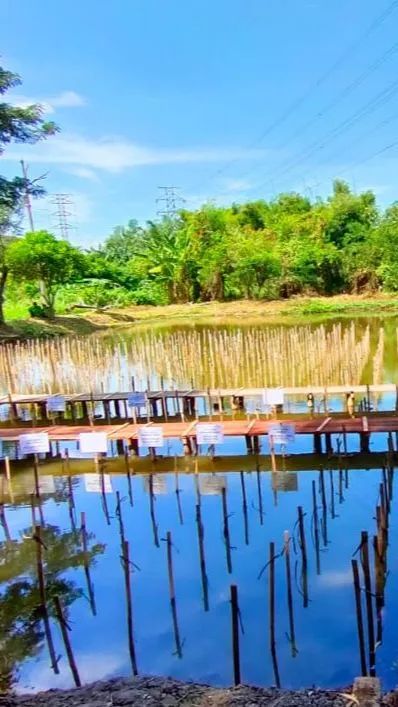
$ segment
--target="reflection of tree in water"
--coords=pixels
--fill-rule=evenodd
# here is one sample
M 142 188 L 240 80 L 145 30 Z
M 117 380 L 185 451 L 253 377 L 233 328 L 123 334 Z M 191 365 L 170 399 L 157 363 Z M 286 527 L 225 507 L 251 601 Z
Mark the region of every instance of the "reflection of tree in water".
M 36 549 L 35 542 L 32 538 L 32 527 L 23 531 L 21 542 L 0 542 L 0 580 L 3 585 L 0 595 L 0 691 L 8 690 L 15 677 L 16 668 L 24 659 L 36 656 L 41 649 L 44 635 L 41 624 L 40 597 L 36 569 Z M 93 563 L 96 556 L 103 553 L 105 548 L 103 544 L 94 544 L 89 548 L 86 557 L 82 549 L 80 532 L 63 532 L 56 526 L 48 525 L 41 529 L 46 580 L 47 607 L 50 616 L 54 615 L 53 597 L 58 594 L 66 610 L 75 600 L 83 595 L 83 590 L 72 581 L 61 577 L 61 573 L 69 569 L 83 566 L 85 561 L 89 564 Z M 94 539 L 94 534 L 88 532 L 87 537 L 89 541 Z

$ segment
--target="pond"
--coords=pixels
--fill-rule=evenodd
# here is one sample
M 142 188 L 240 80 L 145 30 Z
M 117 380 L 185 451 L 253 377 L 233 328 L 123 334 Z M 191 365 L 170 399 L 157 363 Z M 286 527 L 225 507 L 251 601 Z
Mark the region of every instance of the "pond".
M 252 471 L 214 473 L 174 473 L 172 460 L 169 473 L 126 475 L 105 468 L 102 483 L 92 469 L 82 474 L 76 461 L 70 477 L 60 463 L 41 466 L 42 505 L 35 509 L 36 523 L 41 518 L 42 547 L 50 629 L 58 673 L 52 667 L 43 622 L 37 607 L 40 602 L 37 579 L 37 547 L 32 526 L 31 494 L 34 482 L 30 470 L 20 471 L 15 477 L 14 502 L 4 505 L 2 517 L 0 615 L 2 634 L 0 661 L 3 687 L 16 679 L 19 691 L 74 685 L 53 603 L 54 595 L 59 595 L 65 612 L 75 662 L 82 681 L 131 674 L 135 666 L 139 673 L 166 675 L 224 686 L 233 682 L 230 587 L 237 585 L 240 616 L 241 675 L 244 681 L 260 685 L 345 687 L 361 672 L 356 609 L 351 559 L 357 558 L 362 588 L 365 580 L 358 552 L 362 531 L 369 532 L 372 620 L 377 641 L 376 670 L 387 689 L 396 685 L 398 674 L 395 614 L 398 609 L 398 527 L 393 472 L 357 468 L 267 472 L 252 459 Z M 373 538 L 376 533 L 376 506 L 380 504 L 380 483 L 390 501 L 385 572 L 378 585 L 374 567 Z M 275 657 L 270 647 L 270 542 L 274 542 L 275 595 Z M 131 590 L 133 662 L 130 649 L 123 539 L 128 541 Z M 169 532 L 175 592 L 175 611 L 170 600 L 167 536 Z M 288 531 L 292 602 L 289 610 L 286 556 L 286 531 Z M 302 508 L 306 561 L 298 518 L 298 507 Z M 80 529 L 82 511 L 87 534 L 86 554 Z M 362 592 L 362 609 L 366 647 L 366 595 Z M 368 647 L 365 658 L 369 669 Z
M 105 459 L 99 471 L 92 460 L 46 461 L 40 465 L 41 504 L 35 502 L 33 473 L 27 461 L 16 464 L 12 479 L 12 497 L 2 476 L 0 563 L 0 687 L 29 691 L 73 686 L 77 672 L 82 682 L 135 672 L 227 685 L 234 681 L 230 586 L 237 587 L 239 612 L 237 620 L 242 681 L 259 685 L 279 684 L 287 688 L 316 686 L 345 688 L 361 672 L 375 669 L 388 690 L 398 681 L 398 652 L 395 616 L 398 609 L 398 525 L 393 470 L 386 465 L 387 435 L 373 434 L 368 457 L 350 455 L 358 450 L 357 440 L 349 440 L 348 457 L 312 463 L 312 438 L 300 437 L 271 473 L 269 457 L 247 456 L 244 440 L 227 440 L 218 452 L 222 460 L 183 458 L 181 444 L 170 444 L 165 459 L 130 461 L 128 475 L 122 459 Z M 131 389 L 133 376 L 136 389 L 179 387 L 326 385 L 397 382 L 397 321 L 396 317 L 264 325 L 245 324 L 195 325 L 133 329 L 87 337 L 4 345 L 0 349 L 1 393 L 99 392 Z M 48 620 L 40 609 L 40 566 L 43 570 Z M 62 634 L 68 635 L 76 667 L 70 665 Z M 395 395 L 380 400 L 380 408 L 394 409 Z M 57 614 L 55 597 L 59 598 L 66 623 Z M 357 568 L 360 587 L 356 595 L 353 580 Z M 361 620 L 364 646 L 360 652 Z M 331 399 L 332 410 L 342 403 Z M 370 568 L 367 576 L 366 547 Z
M 131 390 L 132 377 L 137 390 L 168 388 L 195 388 L 329 385 L 395 382 L 397 375 L 397 318 L 392 316 L 319 321 L 305 320 L 305 323 L 264 325 L 245 323 L 210 325 L 183 322 L 172 327 L 163 325 L 157 327 L 139 326 L 110 333 L 102 333 L 83 338 L 61 338 L 51 341 L 34 341 L 0 346 L 0 393 L 113 392 L 117 390 Z

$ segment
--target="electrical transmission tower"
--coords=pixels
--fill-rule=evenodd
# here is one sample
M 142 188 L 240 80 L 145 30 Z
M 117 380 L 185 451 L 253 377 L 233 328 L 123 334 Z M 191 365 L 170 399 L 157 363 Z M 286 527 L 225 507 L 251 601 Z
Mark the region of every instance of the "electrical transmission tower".
M 74 215 L 71 210 L 73 203 L 70 195 L 62 193 L 56 193 L 51 200 L 51 202 L 57 209 L 52 213 L 56 221 L 56 225 L 62 238 L 67 239 L 69 238 L 69 232 L 73 227 L 70 222 L 70 217 Z
M 156 202 L 162 206 L 156 213 L 160 216 L 165 216 L 171 218 L 176 214 L 179 208 L 179 206 L 186 202 L 177 192 L 178 187 L 170 186 L 159 186 L 158 189 L 160 190 L 161 196 L 156 199 Z

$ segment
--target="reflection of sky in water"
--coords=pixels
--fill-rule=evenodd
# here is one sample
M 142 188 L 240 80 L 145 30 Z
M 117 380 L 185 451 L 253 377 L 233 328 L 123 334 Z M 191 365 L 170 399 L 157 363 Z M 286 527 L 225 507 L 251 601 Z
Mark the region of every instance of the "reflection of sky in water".
M 312 480 L 316 482 L 318 513 L 322 517 L 319 471 L 291 473 L 286 481 L 267 472 L 256 473 L 253 458 L 253 471 L 243 475 L 247 500 L 248 545 L 246 541 L 241 474 L 224 472 L 218 477 L 200 476 L 201 515 L 204 531 L 204 549 L 209 586 L 209 612 L 204 612 L 196 520 L 197 488 L 194 475 L 178 474 L 180 514 L 174 473 L 153 478 L 153 508 L 160 546 L 155 547 L 147 477 L 132 476 L 132 493 L 134 504 L 131 508 L 126 476 L 111 474 L 112 493 L 105 495 L 111 524 L 107 526 L 100 492 L 87 491 L 83 476 L 74 478 L 74 496 L 78 520 L 85 510 L 88 531 L 95 534 L 94 541 L 106 544 L 104 555 L 98 555 L 91 571 L 98 615 L 91 615 L 83 568 L 66 569 L 63 575 L 84 589 L 85 595 L 70 606 L 71 641 L 83 681 L 131 672 L 127 640 L 124 579 L 120 558 L 119 524 L 115 511 L 117 490 L 121 493 L 124 525 L 132 560 L 141 570 L 132 572 L 132 585 L 135 643 L 139 673 L 160 674 L 220 684 L 232 683 L 232 671 L 229 586 L 237 583 L 244 631 L 241 640 L 242 680 L 264 685 L 274 683 L 269 647 L 268 572 L 257 578 L 268 557 L 270 540 L 280 552 L 285 529 L 297 538 L 297 505 L 304 508 L 308 561 L 309 608 L 304 608 L 300 576 L 301 559 L 297 541 L 291 547 L 295 626 L 298 655 L 293 659 L 287 635 L 289 630 L 284 557 L 276 559 L 276 627 L 277 651 L 282 687 L 296 687 L 313 685 L 343 687 L 360 672 L 354 598 L 351 577 L 351 559 L 364 529 L 371 539 L 375 532 L 375 511 L 382 471 L 349 471 L 347 481 L 344 472 L 324 470 L 324 479 L 327 507 L 327 545 L 320 550 L 321 575 L 317 577 L 312 512 Z M 377 666 L 385 688 L 395 685 L 397 676 L 393 664 L 397 655 L 394 617 L 398 608 L 398 576 L 397 517 L 394 498 L 390 518 L 390 539 L 383 644 L 377 651 Z M 20 668 L 19 689 L 62 687 L 73 684 L 57 624 L 51 621 L 57 653 L 62 655 L 59 677 L 51 673 L 45 643 L 38 657 L 26 661 Z M 165 537 L 168 530 L 172 531 L 174 569 L 179 627 L 183 648 L 183 658 L 176 655 L 169 599 Z M 46 523 L 70 531 L 68 501 L 47 499 L 43 508 Z M 30 508 L 6 507 L 6 515 L 13 540 L 30 524 Z M 228 575 L 223 528 L 221 489 L 225 487 L 232 559 L 232 574 Z M 232 443 L 227 451 L 237 451 Z

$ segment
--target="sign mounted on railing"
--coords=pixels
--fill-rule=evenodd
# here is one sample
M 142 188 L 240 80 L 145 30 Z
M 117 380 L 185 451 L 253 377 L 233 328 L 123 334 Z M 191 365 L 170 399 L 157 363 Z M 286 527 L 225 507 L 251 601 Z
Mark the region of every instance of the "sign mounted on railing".
M 146 406 L 147 402 L 147 400 L 145 392 L 133 392 L 128 395 L 128 406 L 131 407 L 142 407 Z
M 198 444 L 210 444 L 208 445 L 220 444 L 224 441 L 224 426 L 220 423 L 198 423 L 196 426 L 196 435 Z
M 263 400 L 264 404 L 273 407 L 279 406 L 284 404 L 284 388 L 265 388 L 263 394 Z
M 285 445 L 290 442 L 294 442 L 295 438 L 295 425 L 290 423 L 281 423 L 283 422 L 270 425 L 268 429 L 268 433 L 269 437 L 273 444 Z
M 57 396 L 52 396 L 47 399 L 47 411 L 50 413 L 54 413 L 65 412 L 66 408 L 66 401 L 64 396 L 60 395 L 55 395 Z
M 106 453 L 108 448 L 108 442 L 106 433 L 100 432 L 91 432 L 87 433 L 80 433 L 79 438 L 79 444 L 80 452 L 88 454 L 91 453 Z
M 18 439 L 19 444 L 19 448 L 21 455 L 48 453 L 50 451 L 50 447 L 49 438 L 47 433 L 42 432 L 40 433 L 32 433 L 20 435 Z
M 149 427 L 141 427 L 138 432 L 138 436 L 139 446 L 149 447 L 147 448 L 163 447 L 164 443 L 163 434 L 163 428 L 157 427 L 147 426 Z

